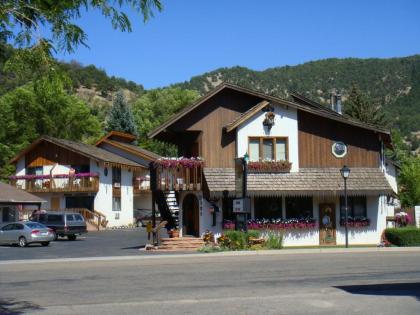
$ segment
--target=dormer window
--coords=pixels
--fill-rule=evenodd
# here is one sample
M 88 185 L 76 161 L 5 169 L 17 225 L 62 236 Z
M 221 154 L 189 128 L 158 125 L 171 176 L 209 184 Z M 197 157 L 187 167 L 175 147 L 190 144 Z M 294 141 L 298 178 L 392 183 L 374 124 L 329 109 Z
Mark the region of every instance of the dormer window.
M 249 144 L 248 152 L 250 161 L 270 160 L 277 161 L 288 160 L 288 139 L 285 137 L 249 137 Z

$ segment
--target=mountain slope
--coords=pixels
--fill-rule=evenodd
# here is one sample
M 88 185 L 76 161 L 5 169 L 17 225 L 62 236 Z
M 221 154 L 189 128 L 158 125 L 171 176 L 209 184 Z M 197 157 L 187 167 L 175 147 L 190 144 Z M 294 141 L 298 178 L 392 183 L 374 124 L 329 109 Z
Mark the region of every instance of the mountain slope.
M 189 81 L 173 85 L 179 87 L 197 90 L 202 94 L 224 81 L 259 90 L 266 93 L 287 98 L 289 90 L 295 90 L 314 100 L 326 105 L 328 104 L 329 94 L 332 88 L 338 89 L 342 92 L 344 101 L 350 90 L 352 83 L 356 83 L 364 93 L 368 94 L 371 100 L 380 104 L 391 119 L 393 126 L 400 128 L 405 135 L 420 130 L 420 55 L 407 57 L 386 59 L 358 59 L 354 58 L 338 59 L 328 59 L 310 62 L 295 66 L 288 66 L 272 68 L 262 71 L 255 71 L 244 67 L 222 68 L 194 77 Z

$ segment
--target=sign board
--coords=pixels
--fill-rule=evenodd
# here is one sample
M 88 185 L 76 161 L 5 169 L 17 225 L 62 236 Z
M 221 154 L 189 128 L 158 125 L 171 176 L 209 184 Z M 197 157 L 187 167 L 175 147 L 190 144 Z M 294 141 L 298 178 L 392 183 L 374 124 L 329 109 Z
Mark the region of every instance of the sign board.
M 250 198 L 242 198 L 240 199 L 234 199 L 233 202 L 233 213 L 239 214 L 244 213 L 249 213 L 250 211 Z
M 420 206 L 415 206 L 415 222 L 417 227 L 420 228 Z
M 237 198 L 242 197 L 243 193 L 243 186 L 244 182 L 243 178 L 244 174 L 243 166 L 243 162 L 242 158 L 235 158 L 235 195 Z

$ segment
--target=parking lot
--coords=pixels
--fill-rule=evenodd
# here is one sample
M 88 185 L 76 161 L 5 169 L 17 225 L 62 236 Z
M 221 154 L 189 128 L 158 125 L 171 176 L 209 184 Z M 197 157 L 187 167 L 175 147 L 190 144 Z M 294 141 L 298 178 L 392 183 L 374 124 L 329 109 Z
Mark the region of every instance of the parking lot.
M 0 245 L 0 260 L 40 259 L 59 258 L 101 257 L 102 256 L 118 256 L 135 255 L 150 254 L 152 253 L 141 250 L 147 242 L 147 234 L 145 228 L 138 228 L 134 229 L 97 231 L 91 232 L 79 237 L 74 241 L 68 241 L 67 238 L 59 238 L 59 241 L 51 242 L 49 247 L 42 247 L 38 244 L 34 244 L 24 248 L 6 245 Z M 159 254 L 155 252 L 151 254 Z

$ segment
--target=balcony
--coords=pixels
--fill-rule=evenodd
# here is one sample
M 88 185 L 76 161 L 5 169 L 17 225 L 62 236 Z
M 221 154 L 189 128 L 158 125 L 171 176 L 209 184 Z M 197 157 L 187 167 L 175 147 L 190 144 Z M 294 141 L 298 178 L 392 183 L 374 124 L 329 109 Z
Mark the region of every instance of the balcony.
M 202 174 L 204 165 L 204 161 L 199 158 L 166 158 L 164 159 L 160 159 L 154 162 L 155 170 L 156 168 L 157 186 L 157 190 L 168 191 L 198 191 L 202 189 L 203 178 Z
M 146 175 L 137 176 L 133 177 L 133 193 L 135 194 L 139 194 L 145 192 L 150 192 L 150 175 Z
M 99 174 L 95 173 L 80 173 L 73 175 L 64 174 L 52 175 L 34 175 L 12 176 L 9 179 L 12 186 L 34 193 L 40 193 L 44 192 L 48 193 L 53 192 L 97 192 L 99 188 Z

